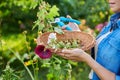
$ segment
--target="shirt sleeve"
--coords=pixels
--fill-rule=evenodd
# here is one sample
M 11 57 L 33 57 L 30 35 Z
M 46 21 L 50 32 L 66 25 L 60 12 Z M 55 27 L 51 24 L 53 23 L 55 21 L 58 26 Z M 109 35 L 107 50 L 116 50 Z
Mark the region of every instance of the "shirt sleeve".
M 118 27 L 120 28 L 120 18 L 117 22 Z
M 116 79 L 114 80 L 120 80 L 120 75 L 116 75 Z

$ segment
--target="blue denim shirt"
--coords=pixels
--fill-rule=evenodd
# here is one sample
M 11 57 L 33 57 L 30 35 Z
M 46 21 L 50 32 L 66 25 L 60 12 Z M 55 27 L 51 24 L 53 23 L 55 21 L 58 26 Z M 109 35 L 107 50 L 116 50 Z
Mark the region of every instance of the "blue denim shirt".
M 98 49 L 96 61 L 105 68 L 110 71 L 116 74 L 116 80 L 120 80 L 120 20 L 118 20 L 118 16 L 120 19 L 120 13 L 115 13 L 117 14 L 112 15 L 109 22 L 107 26 L 103 28 L 99 35 L 96 37 L 98 38 L 102 35 L 109 31 L 110 31 L 111 27 L 113 28 L 113 31 L 105 38 L 101 41 L 98 47 Z M 93 79 L 91 80 L 100 80 L 100 79 L 96 74 L 94 71 L 93 75 Z M 113 24 L 114 23 L 116 24 Z

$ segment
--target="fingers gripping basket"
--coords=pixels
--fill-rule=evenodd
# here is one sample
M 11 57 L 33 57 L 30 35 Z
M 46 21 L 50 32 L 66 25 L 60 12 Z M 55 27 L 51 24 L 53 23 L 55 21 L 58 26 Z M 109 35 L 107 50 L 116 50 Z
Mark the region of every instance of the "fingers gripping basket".
M 83 32 L 77 31 L 64 31 L 64 34 L 60 34 L 56 33 L 56 37 L 58 41 L 62 41 L 71 40 L 79 40 L 81 45 L 83 45 L 80 47 L 84 50 L 88 50 L 91 49 L 94 45 L 95 41 L 94 37 L 89 34 Z M 39 43 L 44 43 L 42 44 L 47 45 L 48 39 L 50 32 L 45 32 L 47 33 L 43 33 L 39 38 L 38 36 L 38 40 L 41 42 Z

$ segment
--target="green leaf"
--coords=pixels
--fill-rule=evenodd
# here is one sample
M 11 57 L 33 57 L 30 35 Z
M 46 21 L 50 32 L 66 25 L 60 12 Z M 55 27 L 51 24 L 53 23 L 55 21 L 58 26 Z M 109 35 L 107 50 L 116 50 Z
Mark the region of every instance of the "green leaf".
M 30 10 L 31 9 L 35 9 L 38 5 L 38 0 L 31 0 Z
M 60 34 L 63 34 L 64 33 L 61 28 L 57 27 L 56 28 L 55 26 L 54 31 Z
M 58 14 L 59 9 L 59 7 L 58 9 L 55 5 L 51 8 L 50 8 L 49 12 L 50 11 L 47 15 L 46 18 L 52 20 L 53 20 L 55 16 L 59 16 L 59 12 Z

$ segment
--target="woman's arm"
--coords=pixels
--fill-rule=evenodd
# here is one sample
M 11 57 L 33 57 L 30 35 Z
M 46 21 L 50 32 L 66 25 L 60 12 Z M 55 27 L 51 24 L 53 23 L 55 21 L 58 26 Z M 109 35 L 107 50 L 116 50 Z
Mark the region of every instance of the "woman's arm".
M 72 50 L 63 50 L 63 52 L 62 53 L 58 53 L 58 55 L 62 56 L 63 58 L 75 61 L 82 61 L 87 63 L 94 71 L 101 80 L 117 80 L 114 78 L 116 78 L 115 74 L 110 71 L 106 69 L 98 63 L 88 54 L 82 50 L 80 49 L 74 49 Z M 120 80 L 119 78 L 118 80 Z
M 106 69 L 98 63 L 88 55 L 86 55 L 86 58 L 85 62 L 91 67 L 101 80 L 117 80 L 115 78 L 115 74 Z

